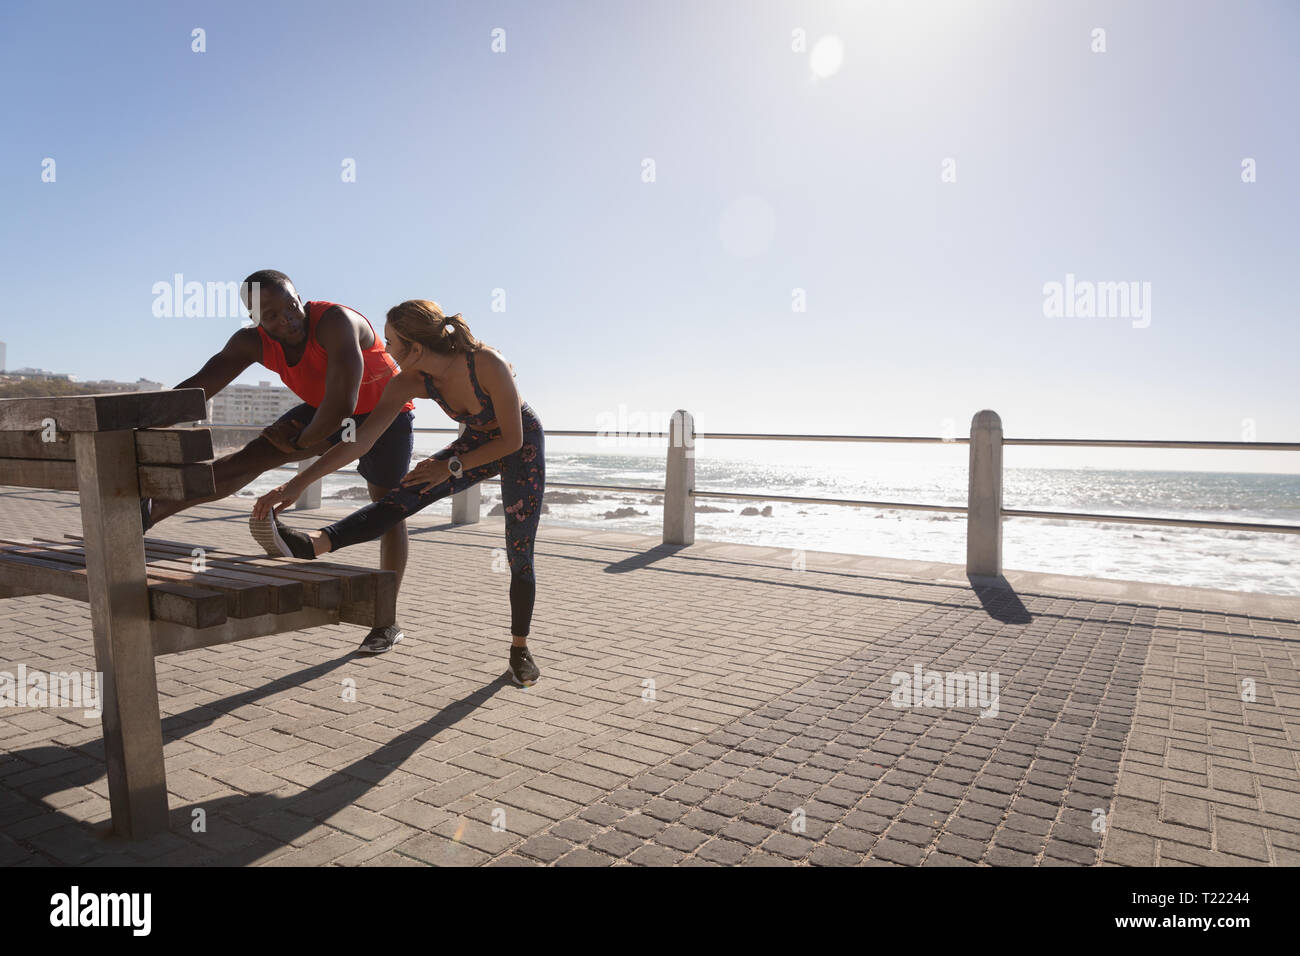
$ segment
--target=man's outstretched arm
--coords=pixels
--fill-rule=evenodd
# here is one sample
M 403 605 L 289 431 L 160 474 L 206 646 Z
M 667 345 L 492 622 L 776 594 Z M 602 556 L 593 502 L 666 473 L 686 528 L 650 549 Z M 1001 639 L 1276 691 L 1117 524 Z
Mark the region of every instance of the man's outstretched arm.
M 203 388 L 205 399 L 209 400 L 225 388 L 249 366 L 261 360 L 261 341 L 255 329 L 242 329 L 233 334 L 222 350 L 208 360 L 199 372 L 175 386 L 176 389 L 189 388 Z

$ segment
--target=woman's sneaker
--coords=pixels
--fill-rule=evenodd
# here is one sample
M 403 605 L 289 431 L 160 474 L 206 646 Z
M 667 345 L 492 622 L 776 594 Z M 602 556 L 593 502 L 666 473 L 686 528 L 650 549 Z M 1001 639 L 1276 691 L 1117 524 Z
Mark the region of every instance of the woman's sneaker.
M 385 627 L 372 629 L 358 649 L 358 653 L 371 654 L 380 654 L 389 651 L 393 646 L 404 638 L 404 634 L 397 625 L 390 625 Z
M 531 686 L 540 676 L 540 672 L 534 662 L 530 652 L 526 647 L 520 648 L 512 645 L 510 652 L 509 665 L 510 676 L 516 685 L 523 686 Z
M 253 537 L 264 549 L 269 556 L 276 557 L 293 557 L 313 560 L 316 556 L 312 540 L 306 534 L 285 527 L 273 513 L 269 518 L 260 519 L 250 516 L 249 525 Z

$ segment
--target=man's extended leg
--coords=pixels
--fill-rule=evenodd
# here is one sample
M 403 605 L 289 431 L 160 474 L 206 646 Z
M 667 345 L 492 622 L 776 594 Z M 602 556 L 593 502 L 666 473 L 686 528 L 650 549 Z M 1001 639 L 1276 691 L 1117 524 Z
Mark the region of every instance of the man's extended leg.
M 214 479 L 215 493 L 209 496 L 183 501 L 153 500 L 149 513 L 149 527 L 153 526 L 165 518 L 194 505 L 221 499 L 234 493 L 272 468 L 319 454 L 323 447 L 292 454 L 283 452 L 266 439 L 259 436 L 242 449 L 214 461 L 212 466 Z

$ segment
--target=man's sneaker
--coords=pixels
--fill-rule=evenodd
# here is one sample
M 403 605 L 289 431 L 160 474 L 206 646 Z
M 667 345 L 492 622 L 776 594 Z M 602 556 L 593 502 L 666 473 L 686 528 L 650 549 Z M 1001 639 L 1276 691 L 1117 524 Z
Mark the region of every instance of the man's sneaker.
M 140 498 L 140 506 L 142 522 L 142 530 L 145 534 L 149 531 L 152 525 L 151 511 L 152 507 L 152 498 Z
M 389 651 L 393 646 L 404 638 L 404 634 L 397 625 L 388 625 L 390 626 L 373 628 L 358 649 L 358 653 L 373 654 L 380 654 Z
M 306 534 L 291 529 L 279 522 L 277 517 L 272 513 L 268 518 L 260 519 L 250 516 L 249 525 L 253 537 L 264 549 L 269 556 L 276 557 L 294 557 L 306 559 L 315 559 L 315 551 L 311 540 Z
M 515 684 L 522 686 L 531 686 L 540 676 L 540 672 L 536 665 L 528 648 L 523 648 L 512 646 L 510 651 L 509 666 L 510 675 Z

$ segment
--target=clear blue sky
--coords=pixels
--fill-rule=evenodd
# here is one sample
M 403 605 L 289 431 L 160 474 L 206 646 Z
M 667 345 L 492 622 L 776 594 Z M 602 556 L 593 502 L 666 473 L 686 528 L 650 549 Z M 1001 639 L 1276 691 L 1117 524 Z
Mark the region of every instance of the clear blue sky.
M 1300 441 L 1300 324 L 1298 320 L 1300 3 L 1149 2 L 894 3 L 674 0 L 490 3 L 4 3 L 1 9 L 0 269 L 7 295 L 0 330 L 11 366 L 42 366 L 88 378 L 181 380 L 223 344 L 236 319 L 154 317 L 152 285 L 180 273 L 189 281 L 229 281 L 266 266 L 290 273 L 305 296 L 353 305 L 381 326 L 385 308 L 407 297 L 437 298 L 514 361 L 523 393 L 551 428 L 595 428 L 600 412 L 693 410 L 699 429 L 937 435 L 948 418 L 962 434 L 976 409 L 994 407 L 1013 436 L 1239 439 L 1249 418 L 1259 440 Z M 1070 273 L 1082 280 L 1150 282 L 1150 327 L 1121 318 L 1045 318 L 1042 287 Z M 790 46 L 795 28 L 842 43 L 842 65 L 830 73 Z M 1240 454 L 1198 462 L 1246 470 L 1298 469 L 1300 455 Z M 1258 182 L 1241 183 L 1242 158 L 1256 159 Z M 956 159 L 957 182 L 939 181 L 944 158 Z M 1107 52 L 1091 52 L 1093 27 L 1105 28 Z M 791 311 L 793 288 L 806 289 L 807 312 Z M 356 159 L 357 182 L 341 182 L 343 159 Z M 191 52 L 193 28 L 206 30 L 206 53 Z M 492 53 L 492 29 L 506 30 L 506 53 Z M 40 181 L 44 158 L 56 160 L 57 182 Z M 656 182 L 642 183 L 642 159 L 656 161 Z M 494 288 L 506 289 L 506 312 L 491 311 Z M 420 424 L 445 423 L 430 406 Z

